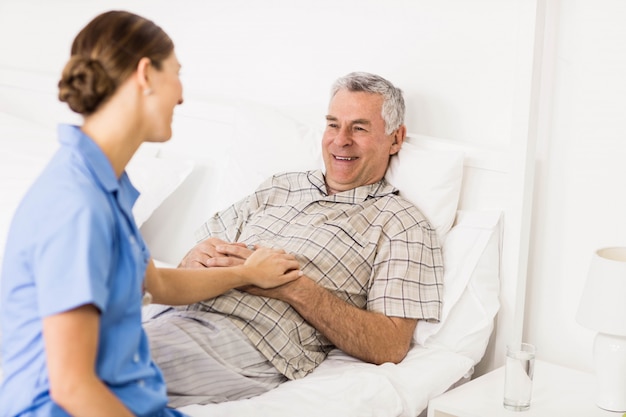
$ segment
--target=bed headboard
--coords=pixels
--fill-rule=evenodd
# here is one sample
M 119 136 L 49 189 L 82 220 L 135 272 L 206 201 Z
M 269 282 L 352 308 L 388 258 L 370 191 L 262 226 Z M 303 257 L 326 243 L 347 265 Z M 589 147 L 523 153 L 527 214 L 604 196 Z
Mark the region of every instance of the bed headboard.
M 521 212 L 512 207 L 512 201 L 517 201 L 517 194 L 521 192 L 516 182 L 521 174 L 515 171 L 515 164 L 511 162 L 515 156 L 512 149 L 481 146 L 415 134 L 410 134 L 411 139 L 428 149 L 452 150 L 461 150 L 465 154 L 463 181 L 459 203 L 459 210 L 502 210 L 501 264 L 500 309 L 496 318 L 495 329 L 484 357 L 476 369 L 475 375 L 480 375 L 503 364 L 507 344 L 522 337 L 522 329 L 517 316 L 517 306 L 524 295 L 519 293 L 524 287 L 520 289 L 518 282 L 521 263 L 527 262 L 519 252 L 523 250 L 522 239 L 524 223 L 521 217 Z

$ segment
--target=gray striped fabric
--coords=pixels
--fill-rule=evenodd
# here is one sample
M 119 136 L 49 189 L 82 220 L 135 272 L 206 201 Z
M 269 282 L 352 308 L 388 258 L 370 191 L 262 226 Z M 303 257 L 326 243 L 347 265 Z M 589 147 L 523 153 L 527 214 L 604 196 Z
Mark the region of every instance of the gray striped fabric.
M 163 372 L 168 389 L 169 407 L 180 407 L 191 404 L 207 404 L 252 397 L 268 391 L 287 379 L 249 342 L 249 340 L 232 322 L 222 315 L 208 312 L 181 312 L 171 309 L 144 323 L 149 337 L 153 358 Z

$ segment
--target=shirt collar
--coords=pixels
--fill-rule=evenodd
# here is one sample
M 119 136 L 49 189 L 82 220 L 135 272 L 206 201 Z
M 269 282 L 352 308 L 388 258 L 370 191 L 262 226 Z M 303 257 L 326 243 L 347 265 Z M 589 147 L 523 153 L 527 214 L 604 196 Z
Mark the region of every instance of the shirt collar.
M 391 194 L 398 194 L 399 190 L 387 182 L 384 178 L 375 183 L 358 187 L 353 189 L 337 193 L 330 196 L 328 195 L 325 180 L 325 176 L 321 170 L 317 170 L 315 171 L 309 171 L 308 176 L 310 183 L 318 189 L 322 195 L 326 196 L 326 199 L 337 202 L 343 202 L 352 203 L 364 201 L 370 198 L 376 198 Z

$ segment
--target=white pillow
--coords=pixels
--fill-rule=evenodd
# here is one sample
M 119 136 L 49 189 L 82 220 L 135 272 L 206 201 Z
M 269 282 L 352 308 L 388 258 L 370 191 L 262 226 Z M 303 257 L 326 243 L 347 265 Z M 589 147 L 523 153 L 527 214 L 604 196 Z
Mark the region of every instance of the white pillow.
M 140 195 L 133 207 L 133 213 L 137 226 L 140 227 L 164 201 L 168 197 L 178 188 L 189 175 L 193 168 L 193 162 L 188 160 L 164 159 L 151 155 L 147 152 L 142 152 L 141 149 L 149 149 L 143 146 L 133 157 L 127 166 L 126 170 L 131 181 L 140 193 Z
M 239 101 L 237 108 L 237 118 L 232 147 L 228 152 L 225 170 L 228 174 L 222 177 L 219 187 L 219 199 L 231 204 L 254 192 L 261 183 L 274 174 L 291 171 L 302 171 L 324 168 L 321 153 L 321 143 L 323 131 L 302 123 L 270 107 L 255 103 Z
M 232 147 L 227 153 L 225 171 L 229 174 L 222 177 L 218 188 L 220 200 L 232 203 L 255 191 L 259 184 L 275 173 L 289 171 L 302 171 L 312 169 L 324 169 L 321 151 L 321 142 L 323 131 L 304 124 L 281 113 L 273 108 L 253 103 L 239 102 L 237 106 L 237 118 Z M 440 237 L 444 236 L 453 224 L 459 199 L 462 181 L 464 156 L 462 152 L 420 149 L 408 139 L 403 145 L 399 154 L 393 157 L 385 178 L 400 190 L 400 195 L 410 201 L 418 207 L 436 229 Z
M 463 173 L 463 153 L 458 151 L 430 150 L 423 149 L 407 140 L 403 144 L 399 153 L 391 158 L 390 165 L 385 176 L 386 180 L 400 190 L 400 195 L 415 204 L 426 217 L 442 239 L 450 229 L 454 221 L 460 195 Z
M 493 320 L 499 308 L 499 278 L 501 231 L 500 223 L 501 211 L 458 211 L 457 222 L 448 233 L 443 247 L 444 269 L 444 287 L 442 317 L 439 323 L 419 322 L 415 334 L 415 341 L 426 347 L 442 347 L 471 358 L 477 363 L 483 355 L 493 328 Z
M 214 212 L 224 209 L 241 198 L 251 193 L 269 176 L 283 170 L 298 170 L 316 168 L 320 165 L 319 161 L 321 135 L 308 126 L 282 114 L 273 108 L 244 100 L 196 97 L 195 99 L 186 99 L 182 106 L 177 107 L 173 125 L 173 138 L 161 146 L 158 156 L 170 159 L 193 159 L 195 166 L 189 178 L 155 212 L 141 229 L 153 256 L 176 265 L 195 242 L 194 233 Z
M 194 167 L 188 177 L 154 212 L 141 228 L 142 234 L 148 245 L 153 256 L 177 265 L 184 254 L 195 244 L 194 231 L 216 211 L 226 207 L 233 201 L 225 201 L 217 190 L 221 177 L 230 175 L 225 168 L 227 151 L 233 146 L 237 108 L 233 101 L 217 98 L 190 98 L 186 96 L 184 104 L 176 107 L 172 127 L 172 139 L 159 145 L 158 158 L 173 160 L 193 160 Z

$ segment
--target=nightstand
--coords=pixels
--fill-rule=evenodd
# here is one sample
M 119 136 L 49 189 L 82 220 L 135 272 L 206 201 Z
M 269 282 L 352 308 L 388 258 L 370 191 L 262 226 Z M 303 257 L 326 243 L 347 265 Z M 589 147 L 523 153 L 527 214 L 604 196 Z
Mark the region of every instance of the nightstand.
M 428 417 L 559 417 L 621 417 L 623 413 L 607 411 L 595 406 L 595 384 L 593 375 L 580 371 L 537 360 L 535 364 L 531 405 L 529 410 L 518 412 L 506 410 L 503 406 L 504 366 L 464 384 L 430 401 L 428 407 Z

